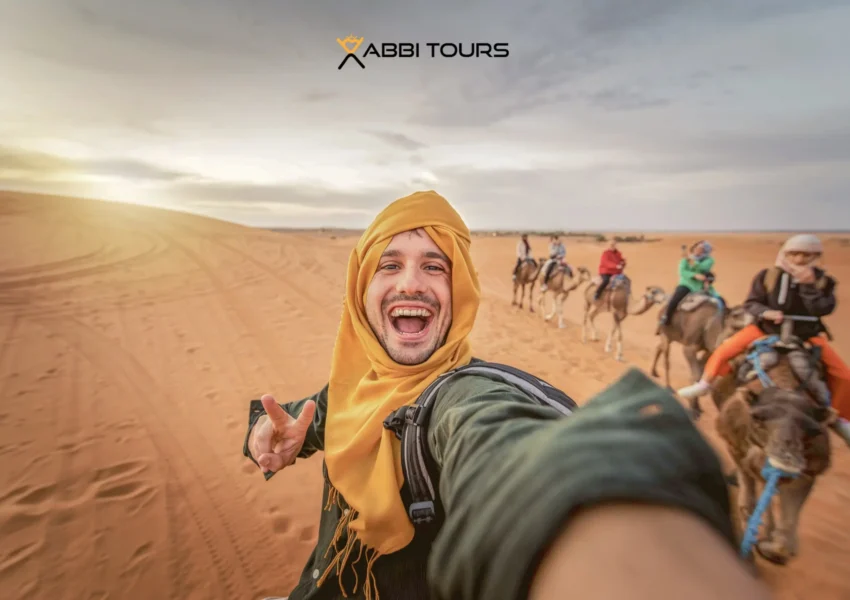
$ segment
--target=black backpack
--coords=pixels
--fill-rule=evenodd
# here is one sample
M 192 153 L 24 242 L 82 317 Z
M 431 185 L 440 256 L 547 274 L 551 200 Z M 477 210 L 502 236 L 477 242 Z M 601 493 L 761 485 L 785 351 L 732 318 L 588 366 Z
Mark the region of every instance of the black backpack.
M 450 379 L 469 374 L 482 374 L 514 386 L 542 405 L 551 406 L 567 417 L 577 408 L 577 404 L 565 393 L 539 378 L 519 369 L 506 365 L 473 358 L 470 363 L 440 375 L 417 399 L 413 404 L 401 407 L 388 416 L 383 423 L 384 427 L 394 432 L 401 441 L 402 466 L 405 480 L 402 496 L 407 506 L 409 517 L 418 531 L 426 531 L 434 535 L 444 517 L 443 508 L 437 497 L 434 481 L 439 479 L 430 475 L 438 473 L 437 465 L 430 453 L 427 440 L 428 422 L 439 389 Z

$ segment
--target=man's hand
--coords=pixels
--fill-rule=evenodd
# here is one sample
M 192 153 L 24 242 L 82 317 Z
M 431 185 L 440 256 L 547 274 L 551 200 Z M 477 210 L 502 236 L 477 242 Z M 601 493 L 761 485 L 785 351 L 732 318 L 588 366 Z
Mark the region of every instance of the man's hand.
M 802 284 L 813 284 L 816 279 L 816 275 L 814 269 L 810 266 L 804 269 L 799 273 L 797 275 L 797 280 Z
M 782 311 L 774 310 L 768 310 L 762 313 L 762 318 L 765 320 L 772 321 L 777 324 L 781 324 L 784 319 L 784 314 Z
M 315 402 L 311 400 L 306 402 L 298 418 L 293 418 L 280 407 L 271 395 L 266 394 L 260 399 L 267 414 L 259 419 L 252 430 L 248 446 L 252 456 L 256 459 L 264 473 L 271 471 L 276 472 L 294 463 L 303 445 L 307 431 L 313 419 L 316 408 Z

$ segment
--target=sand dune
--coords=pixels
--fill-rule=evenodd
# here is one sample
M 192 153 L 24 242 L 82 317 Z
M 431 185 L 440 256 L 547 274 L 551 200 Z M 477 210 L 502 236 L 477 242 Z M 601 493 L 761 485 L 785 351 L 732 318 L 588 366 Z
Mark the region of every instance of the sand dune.
M 325 381 L 340 309 L 345 262 L 354 237 L 256 230 L 189 215 L 120 204 L 0 193 L 0 556 L 0 586 L 4 598 L 95 599 L 236 599 L 289 591 L 315 539 L 321 492 L 320 456 L 301 462 L 267 483 L 241 455 L 247 400 L 269 391 L 281 399 L 295 399 L 318 390 Z M 581 400 L 603 388 L 632 363 L 647 370 L 654 342 L 654 312 L 625 321 L 625 365 L 603 352 L 602 344 L 580 344 L 581 298 L 576 293 L 566 302 L 566 329 L 510 307 L 514 239 L 479 237 L 473 247 L 483 287 L 483 301 L 473 340 L 477 355 L 532 370 Z M 847 599 L 850 595 L 846 566 L 850 555 L 850 451 L 836 444 L 834 466 L 817 486 L 802 519 L 801 556 L 788 567 L 762 566 L 777 598 Z M 711 237 L 717 247 L 719 287 L 731 302 L 742 300 L 752 274 L 772 261 L 783 235 L 728 235 Z M 635 284 L 673 288 L 679 245 L 691 238 L 665 235 L 661 242 L 623 245 Z M 839 286 L 839 310 L 828 320 L 843 356 L 850 357 L 850 294 Z M 850 282 L 849 236 L 826 236 L 829 268 L 841 281 Z M 567 239 L 569 262 L 594 268 L 602 246 L 592 241 Z M 674 352 L 674 385 L 686 383 L 686 370 L 678 348 Z M 699 425 L 714 442 L 711 408 Z M 536 255 L 544 253 L 545 239 L 532 239 Z M 609 315 L 597 321 L 607 331 Z

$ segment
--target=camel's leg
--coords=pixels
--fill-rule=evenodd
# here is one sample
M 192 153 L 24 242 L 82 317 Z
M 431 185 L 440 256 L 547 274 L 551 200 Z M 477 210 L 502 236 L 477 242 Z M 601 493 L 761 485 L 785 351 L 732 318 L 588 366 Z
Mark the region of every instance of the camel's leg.
M 587 333 L 588 319 L 590 307 L 586 304 L 583 317 L 582 326 L 582 340 L 581 338 L 582 343 L 587 343 Z
M 518 304 L 517 299 L 517 291 L 519 287 L 519 283 L 515 280 L 513 283 L 513 293 L 512 306 L 516 306 Z
M 699 381 L 702 376 L 703 368 L 703 362 L 698 355 L 700 349 L 695 346 L 683 346 L 683 354 L 691 370 L 692 380 L 695 383 Z
M 806 476 L 801 476 L 796 480 L 781 486 L 778 493 L 779 499 L 779 522 L 770 539 L 760 542 L 757 547 L 760 554 L 770 561 L 779 564 L 785 564 L 789 559 L 797 554 L 799 545 L 798 536 L 798 527 L 801 510 L 813 487 L 814 479 Z
M 662 333 L 656 345 L 650 371 L 652 377 L 656 378 L 660 377 L 657 368 L 658 362 L 663 352 L 666 341 L 666 337 Z
M 535 286 L 534 281 L 533 281 L 529 283 L 529 311 L 534 314 L 533 296 L 534 284 Z
M 611 352 L 612 348 L 612 344 L 616 337 L 619 323 L 616 314 L 612 313 L 612 326 L 606 339 L 605 348 L 605 352 Z
M 687 345 L 683 347 L 683 354 L 691 369 L 692 375 L 694 378 L 694 382 L 698 381 L 702 374 L 702 372 L 699 366 L 700 362 L 697 356 L 698 349 L 693 346 Z M 698 397 L 692 397 L 689 402 L 689 406 L 694 420 L 698 420 L 703 411 L 702 411 Z
M 594 323 L 595 319 L 599 313 L 599 306 L 593 306 L 588 317 L 588 323 L 591 333 L 591 341 L 599 341 L 598 331 Z
M 546 295 L 547 299 L 551 297 L 551 308 L 545 315 L 544 320 L 548 322 L 554 316 L 556 311 L 555 300 L 555 293 L 547 289 Z
M 623 341 L 622 320 L 618 318 L 615 318 L 616 326 L 615 324 L 616 332 L 616 336 L 617 350 L 615 358 L 618 362 L 622 362 L 624 360 L 623 353 Z
M 559 328 L 563 329 L 565 327 L 565 323 L 563 313 L 563 306 L 566 299 L 566 294 L 560 294 L 558 298 L 557 310 L 558 318 Z

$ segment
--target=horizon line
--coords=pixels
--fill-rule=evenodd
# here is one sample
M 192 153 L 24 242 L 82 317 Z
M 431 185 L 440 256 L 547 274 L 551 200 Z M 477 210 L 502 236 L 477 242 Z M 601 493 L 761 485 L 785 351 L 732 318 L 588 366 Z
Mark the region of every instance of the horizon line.
M 628 233 L 653 234 L 699 233 L 712 234 L 746 234 L 815 233 L 839 235 L 850 234 L 850 229 L 822 229 L 818 228 L 790 229 L 687 229 L 682 228 L 660 229 L 621 228 L 568 230 L 559 228 L 532 227 L 521 229 L 507 227 L 497 228 L 470 228 L 470 232 L 477 235 L 486 234 L 517 235 L 524 233 L 543 236 L 555 234 L 567 237 L 576 237 L 606 234 Z M 131 206 L 174 212 L 210 219 L 254 229 L 282 232 L 329 232 L 362 233 L 367 228 L 348 228 L 316 225 L 307 227 L 270 226 L 266 225 L 249 225 L 198 212 L 176 207 L 146 204 L 115 199 L 26 190 L 17 190 L 0 187 L 0 194 L 17 194 L 48 198 L 62 198 L 77 200 L 125 204 Z
M 802 233 L 811 232 L 829 234 L 850 234 L 850 229 L 817 229 L 813 228 L 795 229 L 763 229 L 759 230 L 743 229 L 602 229 L 569 230 L 557 229 L 530 228 L 526 229 L 470 228 L 470 232 L 474 234 L 489 234 L 520 235 L 524 233 L 542 236 L 554 234 L 566 237 L 583 237 L 604 234 L 614 234 L 621 233 L 630 234 L 674 234 L 678 233 L 743 234 Z M 247 226 L 256 229 L 261 229 L 280 232 L 312 232 L 363 233 L 367 228 L 346 228 L 327 226 L 301 227 L 285 227 Z

